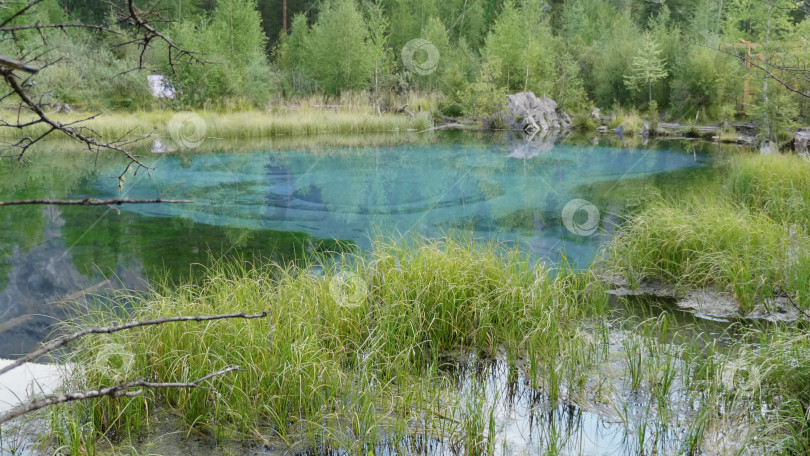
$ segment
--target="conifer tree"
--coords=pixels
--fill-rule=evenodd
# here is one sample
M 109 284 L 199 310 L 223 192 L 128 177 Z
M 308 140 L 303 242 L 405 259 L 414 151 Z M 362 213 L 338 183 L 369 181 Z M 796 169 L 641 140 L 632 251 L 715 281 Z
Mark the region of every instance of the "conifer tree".
M 659 45 L 649 33 L 645 33 L 642 38 L 642 46 L 632 63 L 629 73 L 625 75 L 625 85 L 632 90 L 638 90 L 642 88 L 646 85 L 648 89 L 648 102 L 652 104 L 652 85 L 665 78 L 668 74 L 666 67 L 666 59 L 661 56 L 662 51 Z

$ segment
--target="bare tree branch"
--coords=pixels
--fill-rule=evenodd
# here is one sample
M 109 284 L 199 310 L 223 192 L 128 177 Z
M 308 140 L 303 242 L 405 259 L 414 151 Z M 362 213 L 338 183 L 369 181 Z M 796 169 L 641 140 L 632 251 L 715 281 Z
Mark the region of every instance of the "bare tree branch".
M 123 31 L 114 30 L 102 25 L 79 23 L 51 24 L 25 24 L 15 25 L 14 21 L 33 14 L 32 8 L 43 0 L 30 0 L 18 3 L 24 5 L 0 24 L 0 41 L 15 38 L 17 33 L 36 30 L 46 51 L 36 56 L 10 56 L 0 55 L 0 79 L 12 89 L 0 97 L 0 101 L 16 94 L 20 102 L 17 108 L 17 122 L 0 121 L 0 127 L 21 129 L 39 124 L 47 125 L 46 129 L 36 137 L 23 136 L 7 146 L 18 153 L 1 155 L 0 157 L 15 157 L 21 161 L 29 149 L 41 140 L 58 131 L 75 140 L 85 144 L 89 151 L 97 153 L 103 150 L 119 152 L 129 159 L 129 163 L 119 177 L 119 187 L 123 186 L 124 175 L 134 166 L 136 174 L 140 169 L 151 170 L 125 147 L 135 141 L 125 141 L 123 137 L 112 141 L 104 140 L 95 132 L 80 125 L 85 119 L 68 123 L 61 123 L 45 113 L 49 91 L 34 94 L 31 88 L 35 83 L 31 77 L 55 62 L 42 59 L 53 48 L 47 45 L 44 32 L 51 29 L 65 31 L 70 28 L 93 30 L 116 35 L 128 35 L 128 38 L 113 47 L 135 45 L 140 51 L 137 66 L 130 71 L 144 70 L 146 52 L 155 44 L 161 43 L 168 48 L 168 65 L 174 73 L 177 63 L 192 64 L 213 63 L 203 61 L 196 53 L 178 45 L 155 27 L 152 23 L 167 22 L 156 9 L 158 1 L 145 10 L 136 7 L 135 0 L 115 1 L 105 0 L 112 8 Z M 35 116 L 34 120 L 20 120 L 22 111 L 31 111 Z M 19 73 L 28 73 L 28 78 L 20 78 Z
M 139 159 L 128 151 L 118 146 L 114 143 L 109 143 L 101 142 L 92 137 L 84 135 L 80 130 L 74 127 L 65 125 L 51 118 L 43 111 L 42 104 L 31 99 L 28 93 L 18 82 L 15 76 L 11 70 L 0 70 L 0 75 L 28 108 L 36 114 L 42 122 L 50 126 L 49 130 L 35 141 L 31 141 L 25 142 L 21 140 L 16 145 L 20 150 L 19 159 L 21 159 L 29 147 L 48 134 L 56 130 L 60 131 L 69 137 L 84 143 L 90 151 L 98 151 L 102 149 L 106 149 L 120 152 L 130 160 L 130 164 L 135 164 L 140 168 L 151 169 L 138 160 Z
M 0 27 L 3 27 L 25 14 L 31 8 L 44 0 L 30 0 L 28 4 L 24 7 L 12 15 L 0 24 Z
M 33 74 L 33 73 L 37 73 L 39 69 L 28 65 L 18 60 L 12 59 L 6 56 L 0 55 L 0 68 L 7 70 L 18 70 Z
M 120 23 L 135 26 L 135 39 L 116 45 L 121 46 L 133 44 L 140 48 L 139 65 L 131 71 L 143 69 L 143 61 L 146 53 L 153 41 L 163 42 L 168 47 L 168 64 L 174 74 L 176 62 L 191 64 L 209 64 L 214 62 L 207 62 L 197 57 L 196 53 L 179 46 L 164 34 L 152 26 L 152 22 L 167 22 L 155 8 L 154 4 L 150 10 L 142 10 L 136 6 L 134 0 L 127 0 L 126 8 L 109 1 L 106 2 L 116 8 Z
M 34 411 L 50 406 L 63 403 L 102 397 L 135 397 L 142 394 L 144 390 L 129 391 L 133 388 L 194 388 L 199 387 L 200 383 L 215 377 L 239 370 L 240 366 L 233 366 L 210 374 L 196 380 L 185 383 L 180 382 L 162 383 L 150 382 L 145 378 L 131 381 L 115 386 L 80 392 L 71 392 L 47 396 L 41 399 L 26 403 L 16 407 L 0 415 L 0 424 Z
M 27 30 L 59 29 L 64 30 L 68 28 L 78 28 L 102 31 L 113 34 L 120 35 L 121 33 L 104 26 L 98 25 L 79 23 L 68 23 L 66 24 L 36 24 L 4 27 L 0 27 L 0 32 L 15 32 Z
M 238 313 L 204 316 L 183 316 L 141 321 L 134 321 L 121 325 L 106 327 L 98 327 L 88 328 L 66 336 L 57 339 L 49 343 L 4 367 L 0 369 L 0 376 L 22 365 L 27 362 L 30 362 L 46 354 L 82 337 L 92 334 L 109 334 L 124 330 L 147 326 L 151 326 L 174 322 L 201 321 L 207 321 L 242 318 L 243 319 L 257 319 L 267 317 L 269 313 L 267 311 L 257 314 Z
M 114 199 L 106 199 L 106 200 L 91 198 L 86 198 L 79 200 L 53 200 L 37 199 L 9 201 L 0 201 L 0 206 L 27 205 L 58 205 L 65 206 L 69 205 L 92 206 L 111 205 L 134 204 L 145 204 L 162 203 L 183 204 L 194 203 L 194 200 L 178 200 L 158 198 L 152 199 L 128 199 L 124 198 Z

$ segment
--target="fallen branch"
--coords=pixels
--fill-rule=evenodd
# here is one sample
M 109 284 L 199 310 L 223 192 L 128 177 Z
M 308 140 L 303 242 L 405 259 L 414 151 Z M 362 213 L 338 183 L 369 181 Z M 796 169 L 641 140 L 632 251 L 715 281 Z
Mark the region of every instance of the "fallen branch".
M 41 399 L 20 405 L 0 415 L 0 424 L 48 406 L 69 402 L 101 397 L 135 397 L 142 394 L 144 390 L 129 391 L 133 388 L 197 388 L 201 382 L 241 369 L 239 366 L 233 366 L 228 368 L 205 376 L 191 382 L 183 383 L 179 382 L 163 383 L 150 382 L 145 378 L 128 382 L 115 386 L 80 392 L 71 392 L 47 396 Z
M 120 325 L 107 327 L 98 327 L 88 328 L 66 336 L 57 339 L 49 343 L 6 366 L 0 369 L 0 376 L 22 365 L 27 362 L 30 362 L 44 355 L 73 341 L 90 334 L 109 334 L 124 330 L 146 326 L 150 326 L 173 322 L 200 321 L 206 321 L 241 318 L 246 319 L 256 319 L 268 316 L 268 311 L 257 314 L 238 313 L 206 316 L 183 316 L 141 321 L 134 321 Z
M 791 294 L 786 291 L 783 289 L 781 290 L 783 294 L 788 300 L 806 320 L 810 320 L 810 315 L 801 308 L 796 301 L 792 298 Z
M 132 204 L 146 204 L 161 203 L 184 204 L 196 202 L 192 200 L 176 200 L 159 198 L 153 199 L 110 199 L 106 200 L 91 198 L 86 198 L 79 200 L 52 200 L 38 199 L 10 201 L 0 201 L 0 206 L 25 205 L 71 205 L 92 206 Z
M 0 67 L 6 69 L 23 71 L 32 74 L 37 73 L 39 69 L 26 64 L 18 60 L 14 59 L 1 55 L 0 56 Z

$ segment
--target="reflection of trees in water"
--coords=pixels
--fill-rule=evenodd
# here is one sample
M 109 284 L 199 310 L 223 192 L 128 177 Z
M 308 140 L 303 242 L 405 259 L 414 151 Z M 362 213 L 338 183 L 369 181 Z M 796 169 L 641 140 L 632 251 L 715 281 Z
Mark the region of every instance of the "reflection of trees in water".
M 7 275 L 8 281 L 0 292 L 0 347 L 0 357 L 11 357 L 28 352 L 51 331 L 53 323 L 66 317 L 71 303 L 83 300 L 88 293 L 99 293 L 106 289 L 124 286 L 135 288 L 140 285 L 140 269 L 136 263 L 130 268 L 118 268 L 110 281 L 96 274 L 84 275 L 74 262 L 72 245 L 63 238 L 62 231 L 65 224 L 61 211 L 54 207 L 38 208 L 39 216 L 31 219 L 44 221 L 40 241 L 35 245 L 29 245 L 25 250 L 13 244 L 5 245 L 14 252 L 5 259 L 9 266 Z
M 534 138 L 513 138 L 502 144 L 415 145 L 323 150 L 316 153 L 296 152 L 277 152 L 272 155 L 276 167 L 268 170 L 270 181 L 277 181 L 274 175 L 282 172 L 293 177 L 291 186 L 285 188 L 289 198 L 285 207 L 296 210 L 285 214 L 288 224 L 319 222 L 309 227 L 326 232 L 338 232 L 356 238 L 364 238 L 370 226 L 378 226 L 384 233 L 414 231 L 430 235 L 440 235 L 452 229 L 469 230 L 496 236 L 553 237 L 575 243 L 588 244 L 594 241 L 567 234 L 562 229 L 561 212 L 567 201 L 582 196 L 584 189 L 595 183 L 621 180 L 690 166 L 684 154 L 646 150 L 554 145 L 549 138 L 539 136 Z M 604 212 L 622 212 L 623 203 L 607 199 L 601 201 Z M 280 198 L 271 188 L 268 205 L 273 207 Z

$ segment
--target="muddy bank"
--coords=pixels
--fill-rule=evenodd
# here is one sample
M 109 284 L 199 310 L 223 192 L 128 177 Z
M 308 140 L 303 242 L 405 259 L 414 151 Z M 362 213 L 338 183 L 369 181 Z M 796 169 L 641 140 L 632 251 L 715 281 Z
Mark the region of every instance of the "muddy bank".
M 679 308 L 690 312 L 698 317 L 726 321 L 743 319 L 790 323 L 809 319 L 807 314 L 801 310 L 791 297 L 785 294 L 771 298 L 759 299 L 751 312 L 744 312 L 739 303 L 730 292 L 709 288 L 691 289 L 656 281 L 646 281 L 632 287 L 625 278 L 606 277 L 602 279 L 609 289 L 608 293 L 615 296 L 631 296 L 670 299 Z

